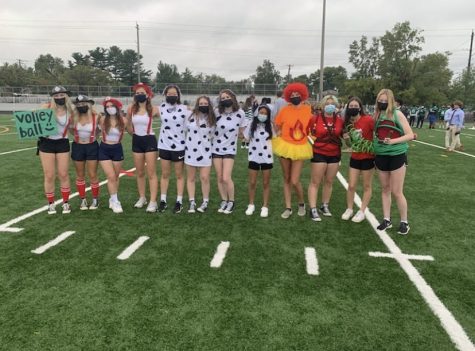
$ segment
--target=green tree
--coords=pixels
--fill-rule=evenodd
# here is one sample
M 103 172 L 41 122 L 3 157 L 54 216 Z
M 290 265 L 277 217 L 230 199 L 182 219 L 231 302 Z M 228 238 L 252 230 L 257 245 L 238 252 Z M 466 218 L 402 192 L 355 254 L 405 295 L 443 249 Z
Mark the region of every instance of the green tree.
M 33 69 L 29 67 L 25 67 L 17 63 L 11 64 L 6 63 L 2 66 L 0 66 L 0 86 L 15 86 L 22 87 L 26 85 L 30 85 L 35 83 L 35 75 Z
M 107 85 L 113 83 L 113 79 L 109 73 L 97 68 L 89 66 L 77 65 L 72 68 L 68 70 L 66 70 L 61 78 L 61 80 L 64 85 L 75 86 L 92 86 L 90 85 L 98 86 Z
M 103 70 L 110 71 L 111 67 L 111 62 L 109 59 L 109 50 L 101 47 L 97 47 L 93 50 L 88 50 L 90 60 L 92 66 Z
M 464 104 L 466 111 L 471 111 L 475 110 L 475 71 L 471 70 L 469 74 L 466 69 L 463 72 L 455 77 L 449 91 L 449 101 L 452 102 L 457 99 L 461 100 Z
M 368 43 L 368 38 L 363 35 L 359 42 L 354 40 L 350 46 L 349 55 L 349 62 L 353 64 L 355 71 L 352 76 L 355 78 L 375 78 L 378 72 L 379 60 L 380 60 L 379 43 L 379 38 L 372 38 L 372 43 L 370 47 Z
M 264 60 L 262 65 L 257 67 L 255 75 L 251 76 L 255 84 L 269 84 L 278 85 L 282 79 L 279 72 L 271 61 L 266 59 Z
M 176 65 L 172 64 L 168 64 L 161 61 L 158 62 L 157 69 L 156 77 L 155 79 L 157 84 L 162 85 L 170 83 L 179 83 L 181 82 L 181 78 L 180 74 Z
M 324 71 L 323 80 L 324 78 L 323 87 L 323 91 L 330 90 L 335 90 L 339 92 L 339 94 L 345 94 L 345 83 L 348 79 L 347 72 L 345 68 L 341 66 L 333 67 L 335 66 L 324 67 Z M 317 71 L 309 75 L 308 82 L 307 84 L 312 88 L 315 94 L 319 91 L 320 74 L 320 70 Z
M 59 79 L 66 69 L 64 65 L 64 61 L 60 58 L 54 57 L 50 54 L 40 55 L 35 61 L 34 66 L 35 74 L 37 78 L 35 83 L 42 85 L 46 85 L 57 84 L 61 83 Z

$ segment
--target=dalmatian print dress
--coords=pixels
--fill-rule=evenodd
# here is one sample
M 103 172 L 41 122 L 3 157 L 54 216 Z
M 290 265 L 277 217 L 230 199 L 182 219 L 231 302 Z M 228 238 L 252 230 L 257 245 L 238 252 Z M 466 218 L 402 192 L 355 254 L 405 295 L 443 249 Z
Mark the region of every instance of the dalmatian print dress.
M 239 129 L 246 126 L 246 120 L 244 111 L 241 108 L 237 111 L 228 113 L 224 112 L 222 114 L 216 109 L 217 122 L 212 145 L 212 153 L 218 155 L 236 155 L 237 151 L 237 147 L 236 146 L 239 133 Z
M 254 130 L 254 135 L 250 135 L 251 123 L 246 126 L 246 128 L 243 135 L 249 140 L 248 161 L 257 163 L 258 164 L 273 164 L 272 142 L 268 132 L 265 129 L 265 125 L 262 123 L 258 123 L 255 132 Z
M 196 167 L 208 167 L 212 165 L 212 157 L 211 153 L 212 147 L 212 138 L 216 127 L 209 127 L 204 116 L 200 113 L 197 115 L 192 115 L 186 119 L 185 126 L 186 131 L 185 150 L 185 164 Z
M 167 103 L 162 103 L 160 107 L 161 125 L 158 144 L 159 149 L 171 151 L 181 151 L 185 150 L 185 123 L 191 113 L 185 105 L 171 105 Z

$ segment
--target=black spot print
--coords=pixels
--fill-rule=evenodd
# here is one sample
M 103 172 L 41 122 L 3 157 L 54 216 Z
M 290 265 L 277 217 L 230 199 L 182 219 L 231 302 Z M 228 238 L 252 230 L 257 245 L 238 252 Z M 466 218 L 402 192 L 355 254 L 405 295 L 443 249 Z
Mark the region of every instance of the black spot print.
M 198 151 L 195 147 L 193 150 L 193 152 L 197 152 Z
M 165 130 L 169 130 L 172 129 L 168 126 L 165 126 L 164 129 Z
M 235 141 L 233 141 L 232 140 L 231 145 L 235 145 Z
M 196 120 L 193 119 L 191 119 L 190 122 L 192 123 Z
M 218 122 L 220 120 L 222 116 L 217 116 L 216 119 Z
M 187 117 L 185 115 L 181 115 L 182 119 L 183 118 Z
M 198 162 L 199 162 L 203 160 L 203 156 L 201 156 L 196 159 Z
M 172 144 L 171 147 L 172 149 L 176 149 L 176 145 L 174 144 Z
M 235 115 L 239 118 L 241 118 L 241 114 L 237 113 L 239 114 Z
M 237 125 L 236 123 L 236 127 L 239 127 L 240 126 L 239 122 Z
M 261 133 L 260 131 L 260 135 L 264 135 L 266 133 L 262 131 Z
M 170 140 L 172 140 L 174 139 L 170 136 L 166 137 Z
M 201 145 L 202 141 L 198 141 L 198 145 Z
M 205 135 L 202 136 L 204 137 L 202 138 L 207 139 L 207 136 Z
M 160 139 L 160 143 L 163 143 L 163 141 L 164 140 Z
M 185 151 L 189 150 L 188 149 L 187 145 L 186 147 L 185 145 Z
M 228 149 L 223 147 L 223 151 L 228 151 L 226 150 Z
M 225 129 L 226 128 L 223 124 L 221 127 L 221 129 Z
M 267 150 L 267 146 L 264 146 L 263 149 L 266 150 Z
M 219 152 L 219 148 L 216 148 L 216 152 Z
M 185 141 L 183 139 L 180 143 L 183 145 L 184 143 L 185 145 Z
M 256 150 L 256 147 L 252 147 L 252 150 Z
M 226 120 L 231 121 L 233 119 L 231 117 L 227 117 Z
M 164 119 L 164 122 L 167 123 L 168 121 L 168 119 Z
M 258 153 L 258 156 L 263 156 L 263 153 Z
M 218 138 L 217 143 L 221 143 L 221 140 L 219 139 Z
M 194 134 L 197 134 L 199 132 L 196 130 L 194 130 Z
M 191 143 L 192 139 L 190 136 L 188 139 Z
M 217 130 L 214 134 L 216 135 L 214 136 L 218 136 L 219 134 L 219 132 Z
M 173 120 L 176 120 L 178 118 L 175 116 L 173 116 Z
M 176 127 L 179 128 L 182 126 L 180 124 L 176 124 Z
M 208 148 L 207 146 L 205 149 L 206 152 L 209 152 L 210 150 L 209 146 Z
M 268 158 L 272 158 L 272 156 L 270 155 L 268 155 Z
M 178 109 L 178 112 L 182 112 L 182 109 Z
M 178 138 L 178 136 L 176 135 L 173 136 L 176 138 Z
M 206 124 L 202 124 L 201 123 L 200 128 L 206 128 L 207 127 Z
M 228 131 L 230 132 L 234 132 L 235 130 L 235 128 L 233 128 Z
M 229 138 L 226 134 L 222 135 L 227 139 L 229 139 Z
M 249 155 L 252 155 L 252 151 L 249 151 Z
M 257 138 L 256 137 L 255 141 L 258 142 L 261 140 Z
M 161 106 L 162 108 L 165 107 L 165 103 L 164 102 Z

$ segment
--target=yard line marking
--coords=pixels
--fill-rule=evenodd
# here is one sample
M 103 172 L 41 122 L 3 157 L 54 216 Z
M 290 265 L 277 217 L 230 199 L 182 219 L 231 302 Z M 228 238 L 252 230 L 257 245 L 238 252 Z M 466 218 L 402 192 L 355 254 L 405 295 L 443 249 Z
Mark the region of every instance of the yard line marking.
M 10 227 L 13 225 L 24 220 L 42 212 L 47 211 L 49 206 L 46 205 L 37 209 L 15 218 L 11 220 L 0 225 L 0 232 L 11 232 L 15 233 L 19 232 L 23 230 L 23 228 Z M 70 195 L 70 199 L 78 196 L 79 195 L 78 191 Z M 55 205 L 62 204 L 62 199 L 55 201 Z M 101 182 L 98 184 L 101 186 L 107 183 L 109 181 L 105 180 Z M 135 171 L 135 167 L 126 171 L 128 172 Z M 88 187 L 85 191 L 89 191 L 92 187 Z M 124 174 L 120 174 L 119 178 L 125 175 Z
M 140 236 L 137 240 L 128 247 L 118 256 L 117 255 L 117 259 L 122 260 L 126 260 L 148 240 L 149 240 L 149 236 Z
M 55 246 L 65 240 L 69 237 L 75 233 L 75 231 L 67 231 L 65 232 L 64 232 L 54 239 L 32 251 L 30 252 L 37 254 L 42 254 L 50 248 Z
M 230 242 L 226 241 L 219 243 L 216 252 L 210 264 L 210 267 L 215 268 L 219 268 L 222 264 L 226 255 L 226 253 L 230 245 Z
M 417 140 L 413 140 L 413 142 L 419 143 L 430 146 L 445 150 L 446 148 L 441 146 L 425 142 Z M 475 155 L 470 154 L 463 152 L 455 150 L 454 149 L 453 153 L 456 153 L 464 155 L 475 158 Z
M 434 261 L 434 257 L 427 255 L 410 255 L 405 254 L 401 255 L 411 260 Z M 374 257 L 376 257 L 395 258 L 395 254 L 379 252 L 369 252 L 369 256 Z
M 6 152 L 4 152 L 0 153 L 0 155 L 4 155 L 18 152 L 29 150 L 35 149 L 38 147 L 34 146 L 36 147 L 31 147 L 27 148 L 19 149 Z
M 401 250 L 386 232 L 378 230 L 377 227 L 379 224 L 375 216 L 367 208 L 365 211 L 366 218 L 373 228 L 376 233 L 388 249 L 391 254 L 394 254 L 394 258 L 405 272 L 410 280 L 415 286 L 432 311 L 439 319 L 443 328 L 457 348 L 462 351 L 475 351 L 474 345 L 462 327 L 451 313 L 438 297 L 419 272 L 413 265 L 409 259 L 405 257 Z M 348 183 L 339 171 L 336 176 L 345 189 L 348 189 Z M 361 198 L 355 192 L 355 204 L 361 208 Z
M 317 257 L 315 248 L 311 247 L 306 247 L 305 250 L 306 267 L 308 275 L 319 275 L 319 269 Z
M 460 133 L 461 135 L 466 136 L 470 138 L 472 138 L 474 135 L 470 133 Z M 435 131 L 443 133 L 447 133 L 446 132 L 445 130 L 440 130 L 434 129 Z M 468 129 L 472 129 L 474 128 L 470 128 Z

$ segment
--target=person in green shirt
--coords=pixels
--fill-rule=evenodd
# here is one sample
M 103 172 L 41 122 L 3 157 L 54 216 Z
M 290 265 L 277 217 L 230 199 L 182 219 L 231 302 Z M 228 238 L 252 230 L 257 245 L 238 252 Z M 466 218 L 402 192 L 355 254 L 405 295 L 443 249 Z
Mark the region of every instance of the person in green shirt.
M 402 112 L 396 109 L 393 92 L 389 89 L 382 89 L 377 95 L 375 112 L 373 116 L 375 121 L 373 144 L 376 157 L 375 162 L 381 185 L 382 192 L 383 220 L 377 228 L 379 230 L 391 229 L 392 225 L 390 214 L 391 204 L 391 195 L 395 197 L 400 216 L 399 234 L 406 235 L 410 229 L 408 222 L 407 207 L 407 201 L 403 193 L 404 178 L 406 173 L 408 142 L 414 139 L 414 135 L 408 122 Z

